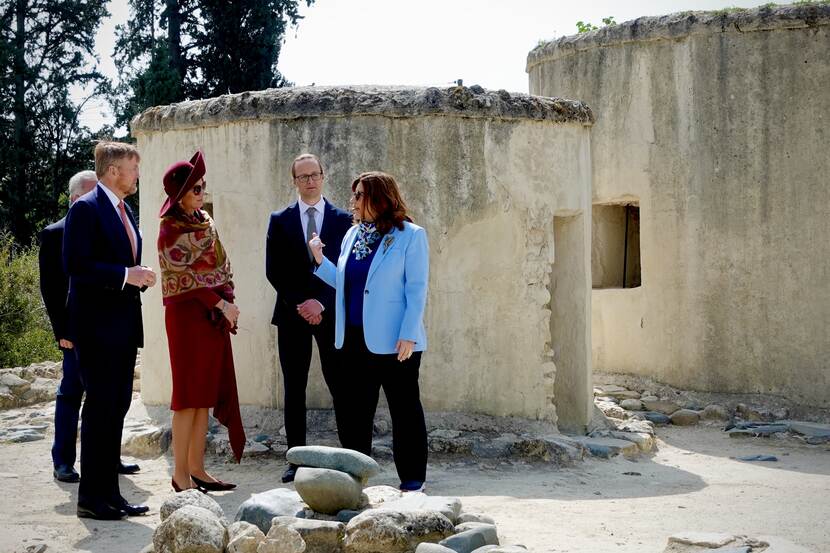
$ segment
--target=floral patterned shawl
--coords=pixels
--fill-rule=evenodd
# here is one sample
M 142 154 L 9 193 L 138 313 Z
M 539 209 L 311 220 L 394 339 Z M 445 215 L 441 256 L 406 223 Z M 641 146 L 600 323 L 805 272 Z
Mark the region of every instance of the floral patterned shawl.
M 218 288 L 226 292 L 220 296 L 233 298 L 232 272 L 228 257 L 219 239 L 214 222 L 207 212 L 199 211 L 199 217 L 185 215 L 178 209 L 174 209 L 161 219 L 158 241 L 158 246 L 161 274 L 162 295 L 165 302 L 188 292 L 202 288 Z

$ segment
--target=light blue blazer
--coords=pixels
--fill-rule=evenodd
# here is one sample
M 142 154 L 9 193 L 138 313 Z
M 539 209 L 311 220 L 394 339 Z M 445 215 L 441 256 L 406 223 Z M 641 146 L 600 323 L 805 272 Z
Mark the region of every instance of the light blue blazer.
M 427 342 L 423 321 L 428 285 L 429 250 L 425 229 L 412 223 L 404 222 L 404 230 L 394 228 L 376 243 L 377 251 L 370 266 L 364 291 L 363 314 L 364 340 L 370 352 L 377 354 L 394 354 L 398 339 L 415 341 L 414 351 L 425 351 Z M 316 275 L 336 290 L 335 304 L 336 314 L 335 347 L 342 349 L 345 334 L 346 302 L 344 290 L 345 268 L 357 235 L 358 226 L 354 226 L 344 235 L 337 267 L 324 256 L 322 264 L 314 271 Z

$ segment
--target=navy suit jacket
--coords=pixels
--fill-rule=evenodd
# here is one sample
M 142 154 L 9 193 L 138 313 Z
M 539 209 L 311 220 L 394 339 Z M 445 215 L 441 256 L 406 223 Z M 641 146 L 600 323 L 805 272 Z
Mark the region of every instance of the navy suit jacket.
M 41 293 L 56 340 L 64 339 L 67 335 L 67 298 L 69 283 L 69 279 L 64 271 L 62 257 L 62 247 L 65 221 L 65 217 L 43 229 L 40 234 L 39 264 L 40 284 Z
M 69 277 L 68 314 L 68 339 L 83 346 L 93 345 L 110 351 L 143 346 L 143 331 L 139 288 L 125 282 L 125 268 L 135 266 L 141 258 L 142 241 L 130 207 L 125 208 L 137 240 L 137 260 L 133 260 L 130 242 L 121 220 L 106 194 L 100 185 L 74 202 L 66 218 L 63 245 L 64 268 Z
M 271 213 L 266 243 L 266 274 L 269 281 L 277 292 L 277 299 L 271 323 L 278 326 L 288 312 L 296 315 L 296 306 L 308 299 L 313 298 L 319 301 L 324 307 L 326 316 L 334 316 L 334 290 L 313 275 L 315 266 L 309 256 L 304 232 L 301 222 L 299 205 L 296 201 L 290 207 Z M 352 224 L 353 219 L 351 214 L 334 206 L 326 199 L 320 238 L 326 246 L 323 254 L 335 263 L 339 256 L 339 250 L 343 237 Z

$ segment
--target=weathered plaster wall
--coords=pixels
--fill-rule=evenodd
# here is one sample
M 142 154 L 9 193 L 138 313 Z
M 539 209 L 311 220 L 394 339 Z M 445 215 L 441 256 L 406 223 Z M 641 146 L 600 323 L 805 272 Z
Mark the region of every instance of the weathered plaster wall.
M 293 158 L 304 151 L 319 153 L 326 166 L 325 196 L 346 207 L 350 181 L 363 170 L 383 169 L 397 176 L 416 222 L 427 229 L 431 251 L 430 293 L 425 317 L 430 343 L 421 368 L 422 396 L 427 409 L 555 420 L 549 279 L 554 261 L 554 214 L 561 210 L 584 214 L 590 207 L 589 109 L 577 102 L 486 92 L 476 87 L 444 89 L 312 88 L 267 91 L 152 109 L 132 122 L 142 156 L 141 212 L 145 243 L 153 245 L 157 236 L 157 211 L 163 199 L 161 177 L 168 163 L 188 156 L 197 148 L 204 149 L 215 218 L 233 265 L 242 315 L 239 334 L 233 341 L 242 403 L 279 408 L 282 394 L 276 346 L 276 329 L 269 324 L 275 295 L 264 274 L 264 244 L 269 213 L 296 200 L 288 169 Z M 169 401 L 170 377 L 159 289 L 146 293 L 144 310 L 147 344 L 143 351 L 142 390 L 145 402 L 160 405 Z M 585 282 L 572 284 L 582 295 L 571 299 L 575 312 L 566 311 L 570 324 L 583 326 L 582 339 L 559 344 L 584 371 L 590 371 L 590 338 L 589 249 L 569 260 L 582 268 L 572 273 Z M 330 404 L 315 360 L 308 405 L 321 408 Z M 158 266 L 151 247 L 147 249 L 144 262 Z
M 527 66 L 532 94 L 575 96 L 591 105 L 598 117 L 591 133 L 594 203 L 640 198 L 642 288 L 593 291 L 593 362 L 596 369 L 646 375 L 677 386 L 704 390 L 779 393 L 804 404 L 830 407 L 830 173 L 830 4 L 757 9 L 725 15 L 700 12 L 642 19 L 545 44 L 530 53 Z

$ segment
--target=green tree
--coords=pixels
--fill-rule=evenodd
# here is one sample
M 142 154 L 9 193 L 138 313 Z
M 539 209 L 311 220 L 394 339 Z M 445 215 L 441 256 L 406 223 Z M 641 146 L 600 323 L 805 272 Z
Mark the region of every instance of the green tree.
M 220 0 L 200 0 L 202 24 L 195 32 L 198 53 L 195 60 L 203 75 L 203 81 L 197 89 L 202 97 L 210 97 L 223 94 L 285 86 L 286 82 L 277 68 L 282 40 L 288 27 L 297 24 L 299 18 L 297 1 L 274 0 L 243 0 L 231 3 Z
M 131 18 L 127 24 L 117 28 L 115 59 L 121 78 L 112 95 L 112 101 L 117 117 L 117 127 L 128 123 L 131 118 L 148 107 L 186 100 L 213 97 L 222 94 L 290 85 L 277 70 L 280 49 L 286 30 L 302 19 L 297 10 L 302 2 L 311 5 L 314 0 L 240 0 L 232 2 L 216 0 L 130 0 Z
M 60 199 L 70 175 L 86 164 L 90 154 L 80 152 L 80 145 L 89 144 L 90 133 L 77 122 L 82 105 L 75 104 L 70 97 L 70 86 L 91 89 L 91 96 L 101 93 L 101 76 L 96 70 L 97 61 L 94 55 L 94 39 L 97 28 L 106 14 L 105 1 L 73 0 L 0 0 L 0 103 L 3 107 L 0 117 L 0 230 L 9 230 L 19 243 L 26 244 L 43 223 L 56 218 L 62 208 Z

